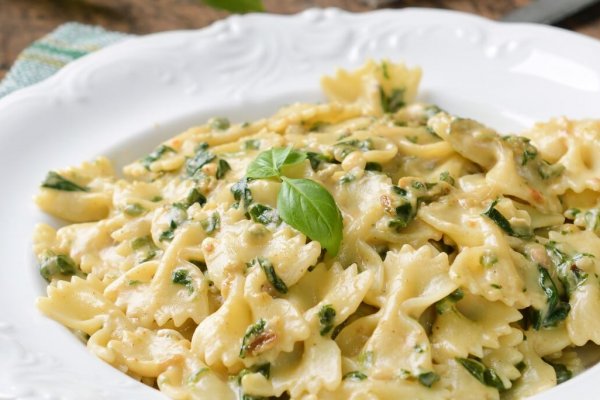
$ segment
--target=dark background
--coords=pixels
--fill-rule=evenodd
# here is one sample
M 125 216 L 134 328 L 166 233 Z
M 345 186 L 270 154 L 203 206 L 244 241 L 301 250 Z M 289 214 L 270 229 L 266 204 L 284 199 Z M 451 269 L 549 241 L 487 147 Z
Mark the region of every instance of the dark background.
M 44 35 L 63 22 L 72 21 L 100 25 L 108 29 L 140 34 L 166 30 L 200 28 L 228 15 L 226 12 L 216 11 L 204 5 L 198 0 L 0 0 L 0 79 L 4 75 L 21 50 L 34 40 Z M 432 7 L 459 10 L 484 16 L 495 19 L 516 8 L 528 4 L 531 0 L 399 0 L 390 5 L 395 8 L 410 7 Z M 273 13 L 295 13 L 311 7 L 329 7 L 333 6 L 356 12 L 366 11 L 373 9 L 359 0 L 264 0 L 266 11 Z M 600 39 L 600 3 L 561 23 L 559 25 Z

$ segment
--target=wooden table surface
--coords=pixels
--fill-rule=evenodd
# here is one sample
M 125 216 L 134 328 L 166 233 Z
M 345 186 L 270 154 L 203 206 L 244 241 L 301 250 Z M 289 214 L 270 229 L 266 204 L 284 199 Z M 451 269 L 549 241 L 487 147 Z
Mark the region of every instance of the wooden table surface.
M 21 50 L 33 41 L 47 33 L 63 22 L 72 21 L 100 25 L 108 29 L 140 34 L 176 29 L 200 28 L 226 16 L 226 12 L 216 11 L 204 5 L 198 0 L 0 0 L 0 78 L 4 75 Z M 495 19 L 516 8 L 528 4 L 531 0 L 399 0 L 391 5 L 396 8 L 407 7 L 432 7 L 459 10 L 484 16 Z M 360 0 L 263 0 L 268 12 L 288 14 L 298 12 L 311 7 L 329 7 L 333 6 L 356 12 L 367 11 L 372 9 Z M 600 39 L 600 3 L 559 25 Z

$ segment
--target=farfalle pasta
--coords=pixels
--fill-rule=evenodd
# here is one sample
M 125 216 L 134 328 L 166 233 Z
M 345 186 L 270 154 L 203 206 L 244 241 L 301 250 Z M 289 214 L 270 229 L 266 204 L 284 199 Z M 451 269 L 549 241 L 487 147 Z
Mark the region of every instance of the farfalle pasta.
M 48 281 L 47 295 L 37 300 L 40 311 L 76 332 L 93 354 L 137 380 L 154 387 L 173 399 L 521 399 L 561 383 L 586 368 L 577 350 L 588 343 L 600 344 L 600 174 L 600 122 L 559 119 L 537 125 L 522 135 L 502 135 L 475 121 L 454 116 L 433 105 L 414 102 L 421 71 L 385 60 L 323 78 L 322 84 L 329 103 L 288 105 L 270 118 L 238 125 L 218 117 L 162 143 L 148 155 L 123 168 L 124 178 L 118 177 L 106 157 L 48 174 L 35 201 L 41 209 L 69 223 L 57 229 L 42 223 L 35 228 L 33 243 L 42 276 Z

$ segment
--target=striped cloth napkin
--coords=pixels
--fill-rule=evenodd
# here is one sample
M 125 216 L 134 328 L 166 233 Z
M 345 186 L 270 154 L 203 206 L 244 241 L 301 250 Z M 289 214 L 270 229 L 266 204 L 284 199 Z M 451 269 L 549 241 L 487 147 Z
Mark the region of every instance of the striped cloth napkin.
M 12 67 L 0 84 L 0 98 L 14 91 L 38 82 L 52 75 L 65 65 L 70 62 L 87 54 L 128 37 L 130 35 L 116 32 L 111 32 L 99 27 L 75 23 L 65 23 L 46 36 L 33 43 L 20 54 Z

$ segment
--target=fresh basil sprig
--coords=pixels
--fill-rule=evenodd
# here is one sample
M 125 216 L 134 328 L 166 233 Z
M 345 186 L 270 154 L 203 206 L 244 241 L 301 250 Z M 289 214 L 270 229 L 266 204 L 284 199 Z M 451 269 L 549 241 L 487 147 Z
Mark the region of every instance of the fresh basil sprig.
M 282 167 L 299 163 L 306 159 L 306 153 L 294 150 L 290 147 L 284 148 L 273 148 L 267 151 L 261 152 L 253 162 L 249 165 L 246 176 L 252 179 L 258 179 L 278 177 L 280 176 Z
M 328 252 L 334 256 L 338 253 L 343 234 L 343 222 L 340 210 L 337 206 L 333 197 L 322 185 L 309 179 L 294 179 L 283 176 L 282 171 L 283 167 L 303 162 L 307 157 L 306 153 L 287 147 L 285 148 L 274 148 L 263 152 L 249 165 L 246 177 L 252 179 L 278 178 L 282 180 L 282 186 L 278 195 L 277 206 L 281 219 L 288 224 L 301 232 L 311 239 L 319 242 Z
M 278 199 L 277 205 L 281 218 L 288 224 L 305 234 L 310 238 L 317 241 L 332 255 L 337 255 L 342 238 L 343 223 L 341 213 L 332 196 L 325 188 L 316 182 L 308 179 L 293 179 L 282 177 L 283 183 Z

